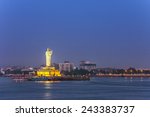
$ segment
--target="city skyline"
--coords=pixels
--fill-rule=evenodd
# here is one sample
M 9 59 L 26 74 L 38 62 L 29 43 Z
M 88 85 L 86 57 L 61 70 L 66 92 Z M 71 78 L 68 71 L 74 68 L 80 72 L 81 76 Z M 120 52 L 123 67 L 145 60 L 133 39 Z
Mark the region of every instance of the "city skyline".
M 147 0 L 139 1 L 141 0 L 114 1 L 110 0 L 104 1 L 81 0 L 71 1 L 67 0 L 61 1 L 62 0 L 51 1 L 39 1 L 21 0 L 23 1 L 16 0 L 12 2 L 11 0 L 0 0 L 0 5 L 0 66 L 7 65 L 27 65 L 31 66 L 44 64 L 45 56 L 43 53 L 47 47 L 51 48 L 55 53 L 52 58 L 53 62 L 60 63 L 66 60 L 68 60 L 76 64 L 80 61 L 84 60 L 88 60 L 94 62 L 99 66 L 106 67 L 112 67 L 123 68 L 127 67 L 144 68 L 150 68 L 150 45 L 149 47 L 150 39 L 150 6 L 149 8 L 150 2 Z

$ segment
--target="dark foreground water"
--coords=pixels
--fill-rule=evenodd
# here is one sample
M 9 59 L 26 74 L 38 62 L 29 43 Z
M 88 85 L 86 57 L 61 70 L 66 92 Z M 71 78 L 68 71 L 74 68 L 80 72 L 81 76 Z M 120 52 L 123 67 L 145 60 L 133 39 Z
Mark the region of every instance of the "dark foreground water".
M 19 81 L 15 81 L 9 78 L 0 78 L 0 100 L 4 99 L 21 100 L 33 100 L 31 99 L 37 100 L 41 100 L 48 99 L 53 100 L 51 99 L 66 100 L 71 100 L 75 99 L 76 100 L 80 99 L 85 100 L 91 99 L 96 100 L 117 100 L 115 99 L 123 100 L 127 100 L 132 99 L 136 100 L 139 99 L 146 100 L 150 100 L 150 78 L 93 78 L 89 81 L 72 81 L 52 82 L 43 82 L 25 81 L 21 82 Z

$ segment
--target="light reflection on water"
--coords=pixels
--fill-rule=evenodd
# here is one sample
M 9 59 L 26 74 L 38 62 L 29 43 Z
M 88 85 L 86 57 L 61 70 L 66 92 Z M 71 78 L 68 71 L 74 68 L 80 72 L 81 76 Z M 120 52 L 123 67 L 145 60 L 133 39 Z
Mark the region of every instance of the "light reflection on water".
M 36 83 L 40 83 L 43 84 L 45 89 L 51 89 L 53 83 L 59 83 L 61 81 L 36 81 Z
M 113 100 L 118 99 L 150 99 L 150 78 L 122 78 L 107 78 L 103 77 L 105 78 L 93 78 L 89 81 L 35 81 L 27 81 L 17 80 L 13 81 L 12 79 L 6 78 L 0 78 L 0 99 L 59 99 L 57 100 L 62 99 L 62 100 L 67 99 L 98 99 L 102 100 L 113 99 Z
M 40 83 L 44 85 L 44 89 L 47 91 L 44 93 L 43 99 L 47 99 L 45 100 L 51 99 L 52 95 L 51 96 L 50 90 L 52 89 L 53 83 L 59 83 L 61 81 L 36 81 L 36 83 Z
M 51 85 L 49 84 L 43 84 L 45 85 L 45 89 L 51 89 Z
M 51 99 L 51 95 L 50 92 L 48 92 L 44 94 L 44 99 Z

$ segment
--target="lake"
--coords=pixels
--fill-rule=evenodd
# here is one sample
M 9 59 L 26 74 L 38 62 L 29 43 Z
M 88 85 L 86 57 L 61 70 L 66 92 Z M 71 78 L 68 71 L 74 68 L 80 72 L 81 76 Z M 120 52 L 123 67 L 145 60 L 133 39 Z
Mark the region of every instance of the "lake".
M 126 78 L 122 77 L 112 78 L 93 78 L 92 77 L 90 81 L 69 81 L 53 82 L 43 81 L 45 82 L 25 81 L 17 81 L 13 80 L 10 78 L 2 78 L 1 76 L 0 81 L 0 100 L 150 100 L 150 78 Z

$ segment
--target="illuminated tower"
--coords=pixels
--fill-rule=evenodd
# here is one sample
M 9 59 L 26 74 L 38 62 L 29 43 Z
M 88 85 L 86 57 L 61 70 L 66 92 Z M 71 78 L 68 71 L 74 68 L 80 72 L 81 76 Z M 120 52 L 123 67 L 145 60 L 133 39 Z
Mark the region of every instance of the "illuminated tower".
M 52 50 L 51 51 L 48 47 L 46 53 L 45 51 L 46 61 L 46 67 L 50 67 L 51 66 L 51 62 Z

